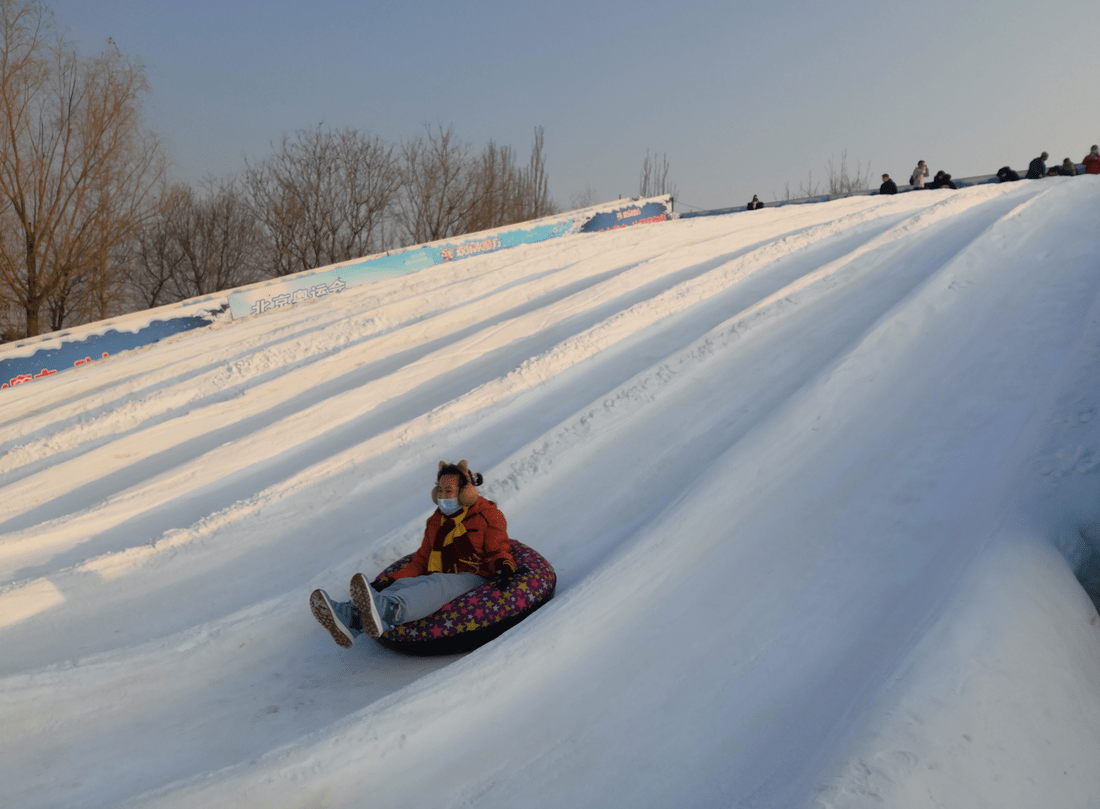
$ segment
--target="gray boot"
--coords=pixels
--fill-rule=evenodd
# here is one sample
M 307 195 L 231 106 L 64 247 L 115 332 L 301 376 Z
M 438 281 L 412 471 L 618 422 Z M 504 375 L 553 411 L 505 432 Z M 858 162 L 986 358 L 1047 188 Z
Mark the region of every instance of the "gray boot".
M 373 638 L 378 638 L 382 634 L 394 628 L 397 608 L 397 604 L 383 595 L 376 592 L 370 587 L 362 573 L 357 573 L 351 579 L 350 588 L 352 599 L 361 617 L 364 632 Z
M 311 610 L 314 616 L 329 632 L 338 645 L 349 649 L 353 644 L 354 639 L 364 631 L 359 611 L 351 602 L 332 602 L 325 590 L 317 589 L 311 594 L 310 601 Z

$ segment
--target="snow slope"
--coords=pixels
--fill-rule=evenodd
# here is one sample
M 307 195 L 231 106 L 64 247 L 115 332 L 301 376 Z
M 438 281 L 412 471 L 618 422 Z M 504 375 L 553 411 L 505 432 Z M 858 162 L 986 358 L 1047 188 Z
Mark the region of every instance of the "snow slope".
M 1082 585 L 1100 547 L 1100 244 L 1095 235 L 1100 179 L 1090 176 L 794 206 L 582 236 L 472 258 L 260 317 L 203 328 L 47 381 L 3 391 L 0 412 L 0 775 L 5 804 L 17 807 L 345 807 L 684 807 L 1082 807 L 1100 804 L 1100 619 Z M 558 597 L 506 636 L 465 657 L 406 659 L 362 638 L 351 651 L 338 648 L 309 615 L 308 593 L 320 585 L 342 598 L 356 569 L 372 574 L 419 543 L 436 461 L 467 458 L 487 479 L 481 493 L 499 502 L 513 535 L 544 553 L 559 573 Z

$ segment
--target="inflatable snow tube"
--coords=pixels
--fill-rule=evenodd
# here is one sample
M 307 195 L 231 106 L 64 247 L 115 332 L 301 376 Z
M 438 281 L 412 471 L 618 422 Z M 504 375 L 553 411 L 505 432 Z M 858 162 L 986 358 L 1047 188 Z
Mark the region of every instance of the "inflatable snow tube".
M 378 642 L 393 650 L 412 655 L 429 656 L 468 652 L 501 635 L 550 600 L 556 587 L 556 574 L 547 560 L 530 547 L 511 539 L 511 552 L 518 571 L 503 592 L 490 583 L 477 587 L 448 603 L 427 617 L 400 625 L 380 636 Z M 407 565 L 413 559 L 411 554 L 395 562 L 379 574 L 380 578 Z

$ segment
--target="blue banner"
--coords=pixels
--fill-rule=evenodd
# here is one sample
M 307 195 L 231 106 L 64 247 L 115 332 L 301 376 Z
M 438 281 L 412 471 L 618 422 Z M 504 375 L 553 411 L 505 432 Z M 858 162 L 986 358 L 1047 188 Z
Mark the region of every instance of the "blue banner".
M 338 293 L 348 288 L 418 271 L 438 264 L 521 245 L 539 242 L 574 232 L 574 223 L 571 218 L 534 226 L 490 233 L 462 241 L 431 245 L 389 255 L 379 256 L 303 273 L 236 291 L 227 297 L 234 319 L 287 307 L 303 301 Z
M 29 356 L 0 359 L 0 389 L 12 387 L 50 376 L 67 369 L 83 366 L 96 360 L 137 347 L 149 344 L 178 333 L 209 325 L 212 320 L 199 316 L 187 316 L 152 322 L 135 332 L 120 332 L 114 329 L 99 333 L 90 334 L 82 338 L 62 342 L 60 346 L 41 349 Z
M 578 233 L 592 233 L 671 219 L 671 197 L 665 196 L 641 200 L 618 201 L 450 241 L 430 244 L 387 255 L 368 257 L 261 283 L 220 295 L 198 298 L 164 307 L 172 313 L 162 319 L 146 321 L 153 313 L 140 313 L 55 335 L 35 338 L 31 344 L 49 345 L 34 351 L 22 343 L 0 346 L 0 353 L 29 353 L 25 356 L 0 358 L 0 389 L 18 386 L 180 333 L 211 324 L 217 308 L 229 307 L 234 319 L 280 309 L 300 302 L 342 292 L 348 288 L 406 274 L 464 258 Z
M 643 204 L 632 201 L 615 210 L 607 211 L 594 214 L 581 228 L 581 232 L 587 233 L 600 232 L 643 224 L 665 221 L 669 218 L 669 210 L 663 202 L 647 202 Z

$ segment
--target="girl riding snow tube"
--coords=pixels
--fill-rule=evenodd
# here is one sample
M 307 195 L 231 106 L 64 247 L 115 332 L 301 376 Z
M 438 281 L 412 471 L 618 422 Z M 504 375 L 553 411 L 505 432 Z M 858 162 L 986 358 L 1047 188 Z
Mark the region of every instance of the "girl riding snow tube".
M 350 648 L 358 634 L 366 634 L 393 649 L 414 654 L 445 654 L 470 650 L 494 638 L 552 598 L 557 579 L 548 562 L 535 551 L 508 538 L 506 520 L 494 502 L 479 496 L 476 487 L 484 480 L 480 474 L 470 472 L 466 460 L 455 464 L 440 462 L 431 496 L 437 507 L 427 521 L 421 546 L 416 552 L 394 563 L 369 584 L 361 572 L 351 578 L 351 602 L 333 601 L 325 590 L 315 590 L 310 599 L 312 613 L 339 645 Z

